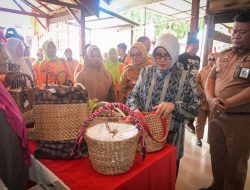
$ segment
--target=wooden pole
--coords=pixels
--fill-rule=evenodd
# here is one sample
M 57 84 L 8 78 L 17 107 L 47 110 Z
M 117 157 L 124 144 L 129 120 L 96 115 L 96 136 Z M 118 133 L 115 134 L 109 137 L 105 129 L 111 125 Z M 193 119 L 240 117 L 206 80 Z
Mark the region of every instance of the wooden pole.
M 146 14 L 146 8 L 144 8 L 144 21 L 143 26 L 144 24 L 143 34 L 145 37 L 146 33 L 146 16 L 147 12 Z
M 85 11 L 82 7 L 80 14 L 81 14 L 80 19 L 80 55 L 83 56 L 84 56 L 83 53 L 85 50 Z
M 191 18 L 190 29 L 190 33 L 189 31 L 188 37 L 195 37 L 195 38 L 197 37 L 198 29 L 199 13 L 200 0 L 192 0 Z
M 50 21 L 48 16 L 46 16 L 46 31 L 49 32 Z
M 131 27 L 131 40 L 130 44 L 132 45 L 133 44 L 133 40 L 134 30 L 133 31 L 134 27 L 132 25 Z
M 204 48 L 203 61 L 203 66 L 202 64 L 203 68 L 207 63 L 207 61 L 206 61 L 208 57 L 209 53 L 213 52 L 212 51 L 213 43 L 213 38 L 215 25 L 214 20 L 214 15 L 208 15 L 207 19 L 207 23 L 206 36 Z

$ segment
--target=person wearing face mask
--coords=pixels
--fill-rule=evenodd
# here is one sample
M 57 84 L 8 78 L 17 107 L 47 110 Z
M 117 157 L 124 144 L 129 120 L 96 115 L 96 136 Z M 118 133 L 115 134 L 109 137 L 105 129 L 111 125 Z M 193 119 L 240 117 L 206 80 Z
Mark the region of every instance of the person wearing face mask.
M 211 158 L 211 162 L 213 177 L 213 182 L 211 186 L 206 188 L 202 188 L 201 190 L 244 190 L 245 183 L 247 174 L 248 162 L 250 155 L 250 11 L 246 11 L 240 13 L 234 17 L 234 23 L 231 35 L 232 47 L 220 53 L 218 60 L 211 70 L 208 77 L 205 88 L 206 97 L 209 104 L 212 117 L 209 122 L 209 138 Z
M 20 72 L 29 75 L 36 85 L 36 80 L 34 71 L 33 70 L 31 62 L 27 59 L 24 58 L 24 47 L 23 43 L 20 39 L 14 38 L 8 38 L 7 41 L 7 52 L 9 56 L 8 69 L 9 71 L 16 72 Z M 31 85 L 28 80 L 26 86 L 30 86 Z
M 106 70 L 110 72 L 112 76 L 114 82 L 116 94 L 116 97 L 118 97 L 118 90 L 119 82 L 121 74 L 123 71 L 123 67 L 122 63 L 118 61 L 118 57 L 117 52 L 115 48 L 110 48 L 107 54 L 107 58 L 104 64 Z
M 0 43 L 0 82 L 3 83 L 5 76 L 8 71 L 8 58 L 9 58 L 5 49 L 4 45 Z
M 56 76 L 58 73 L 63 71 L 67 73 L 68 76 L 70 76 L 69 68 L 67 66 L 64 59 L 56 57 L 57 49 L 53 41 L 49 40 L 48 40 L 46 41 L 45 41 L 42 47 L 43 47 L 43 49 L 45 56 L 43 60 L 40 65 L 39 86 L 39 88 L 43 88 L 43 87 L 46 83 L 46 76 L 48 72 L 53 72 Z M 66 78 L 65 74 L 61 74 L 59 78 L 60 85 L 61 84 L 66 84 Z M 53 76 L 49 75 L 48 78 L 48 84 L 54 84 L 55 80 Z
M 157 111 L 155 113 L 165 117 L 170 113 L 172 113 L 172 119 L 168 136 L 166 142 L 177 147 L 177 175 L 180 160 L 183 156 L 184 142 L 184 121 L 189 118 L 193 118 L 199 114 L 199 109 L 196 108 L 200 106 L 200 98 L 195 81 L 194 77 L 189 73 L 178 63 L 179 45 L 177 38 L 170 34 L 164 34 L 157 39 L 153 52 L 153 56 L 155 60 L 155 64 L 142 68 L 138 79 L 133 89 L 129 95 L 127 100 L 127 104 L 133 111 L 148 112 Z
M 188 39 L 187 43 L 186 52 L 179 55 L 178 60 L 179 62 L 183 64 L 185 70 L 186 70 L 191 73 L 195 78 L 197 74 L 200 67 L 200 57 L 196 55 L 199 49 L 199 40 L 195 38 L 192 37 Z M 187 125 L 188 128 L 191 132 L 195 133 L 195 128 L 193 122 L 194 124 L 194 118 L 188 120 Z
M 90 45 L 87 49 L 84 58 L 84 64 L 80 71 L 77 73 L 76 77 L 75 82 L 80 83 L 85 87 L 88 93 L 90 99 L 97 99 L 97 101 L 115 102 L 116 100 L 115 91 L 113 82 L 111 74 L 107 71 L 104 67 L 100 50 L 97 46 L 93 45 Z
M 137 80 L 141 69 L 146 66 L 150 65 L 150 64 L 147 59 L 147 53 L 145 48 L 143 44 L 139 42 L 135 42 L 131 47 L 129 52 L 130 54 L 129 55 L 132 59 L 132 64 L 127 65 L 124 69 L 124 70 L 120 79 L 118 94 L 118 101 L 122 103 L 125 103 L 128 95 L 129 93 L 133 88 Z
M 209 73 L 211 69 L 215 63 L 218 56 L 218 53 L 210 53 L 208 57 L 208 64 L 197 74 L 196 81 L 198 88 L 198 89 L 202 96 L 202 103 L 200 112 L 196 122 L 195 125 L 197 140 L 196 144 L 199 146 L 202 146 L 202 142 L 201 140 L 203 137 L 204 132 L 204 128 L 206 123 L 207 118 L 209 119 L 210 112 L 209 110 L 209 106 L 207 102 L 205 92 L 204 90 L 206 81 Z M 209 138 L 208 141 L 209 143 Z

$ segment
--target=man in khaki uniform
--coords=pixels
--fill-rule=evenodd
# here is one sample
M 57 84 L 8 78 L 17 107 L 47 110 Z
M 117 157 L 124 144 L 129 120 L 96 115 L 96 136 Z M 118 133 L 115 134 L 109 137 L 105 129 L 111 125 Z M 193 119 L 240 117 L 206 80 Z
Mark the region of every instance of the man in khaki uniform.
M 202 142 L 201 139 L 203 138 L 204 130 L 207 118 L 209 118 L 210 112 L 208 103 L 206 99 L 205 92 L 204 87 L 205 89 L 205 84 L 209 74 L 212 68 L 215 63 L 218 56 L 218 53 L 210 53 L 208 57 L 208 64 L 197 74 L 196 81 L 198 89 L 202 96 L 202 102 L 200 112 L 198 117 L 197 118 L 195 125 L 197 139 L 197 143 L 195 143 L 199 146 L 202 146 Z
M 206 96 L 212 113 L 212 117 L 209 124 L 210 129 L 209 134 L 212 169 L 214 181 L 211 187 L 202 189 L 231 190 L 243 190 L 247 173 L 247 164 L 250 153 L 250 12 L 243 12 L 234 17 L 234 25 L 231 36 L 233 47 L 221 53 L 218 60 L 212 69 L 209 75 L 205 89 Z

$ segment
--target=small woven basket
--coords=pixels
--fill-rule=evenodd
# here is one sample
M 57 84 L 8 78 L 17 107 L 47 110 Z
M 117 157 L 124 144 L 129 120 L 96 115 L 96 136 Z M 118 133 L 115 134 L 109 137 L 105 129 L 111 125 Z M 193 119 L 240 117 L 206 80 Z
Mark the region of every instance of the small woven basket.
M 122 104 L 112 104 L 106 105 L 100 108 L 91 115 L 90 115 L 88 119 L 84 121 L 83 125 L 78 136 L 79 143 L 81 143 L 84 137 L 86 141 L 88 146 L 89 156 L 91 162 L 94 169 L 98 172 L 104 175 L 115 175 L 122 174 L 128 171 L 132 167 L 139 141 L 140 132 L 138 130 L 136 135 L 126 139 L 117 141 L 112 141 L 98 140 L 87 135 L 86 131 L 89 127 L 93 127 L 95 124 L 106 123 L 108 122 L 110 117 L 97 117 L 104 112 L 111 109 L 107 106 L 117 107 Z M 130 125 L 132 124 L 119 123 L 119 125 Z M 124 104 L 123 108 L 129 109 Z
M 35 88 L 34 83 L 32 79 L 29 75 L 23 73 L 17 72 L 8 72 L 5 78 L 4 85 L 8 90 L 11 95 L 19 108 L 21 112 L 26 112 L 32 109 L 33 99 L 34 101 L 35 96 L 36 86 Z M 26 82 L 27 80 L 30 82 L 31 86 L 32 87 L 28 87 L 26 86 Z
M 82 123 L 82 118 L 88 117 L 88 108 L 86 103 L 80 103 L 78 104 L 51 104 L 37 105 L 33 105 L 33 110 L 35 121 L 35 127 L 36 139 L 39 140 L 56 141 L 71 140 L 75 139 L 76 135 L 77 135 Z
M 8 90 L 11 95 L 18 106 L 21 112 L 26 112 L 31 110 L 32 108 L 33 101 L 35 96 L 35 88 L 24 87 L 22 90 L 21 88 Z M 27 104 L 24 103 L 28 102 L 27 103 Z
M 34 123 L 34 120 L 33 109 L 30 110 L 22 113 L 23 117 L 24 120 L 26 125 L 29 124 Z
M 171 122 L 172 114 L 169 114 L 164 120 L 163 122 L 162 118 L 158 115 L 148 113 L 144 115 L 144 118 L 152 135 L 154 138 L 153 140 L 149 135 L 147 131 L 144 131 L 145 142 L 146 146 L 146 150 L 148 153 L 153 152 L 159 151 L 165 147 L 166 141 L 167 136 Z M 158 140 L 158 142 L 154 140 L 154 139 Z

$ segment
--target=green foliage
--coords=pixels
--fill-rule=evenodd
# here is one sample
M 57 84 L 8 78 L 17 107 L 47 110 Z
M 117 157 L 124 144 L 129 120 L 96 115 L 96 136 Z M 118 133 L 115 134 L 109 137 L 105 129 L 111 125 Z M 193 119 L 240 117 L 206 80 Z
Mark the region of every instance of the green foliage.
M 88 105 L 88 109 L 90 113 L 92 112 L 93 108 L 97 102 L 97 100 L 95 99 L 89 99 L 87 105 Z
M 173 22 L 171 29 L 171 30 L 175 32 L 177 36 L 177 38 L 184 38 L 186 34 L 189 30 L 189 27 L 190 23 L 188 22 Z
M 178 38 L 184 38 L 189 29 L 190 22 L 178 20 L 174 20 L 162 14 L 160 14 L 150 11 L 146 10 L 146 23 L 144 23 L 145 9 L 143 8 L 135 8 L 137 9 L 132 9 L 127 11 L 122 14 L 125 17 L 129 19 L 146 26 L 146 32 L 147 30 L 147 26 L 154 26 L 154 38 L 156 38 L 163 34 L 163 33 L 168 32 L 175 34 Z M 134 31 L 135 36 L 140 35 L 141 35 L 143 29 L 139 28 L 141 29 L 135 29 L 135 33 Z M 199 26 L 202 27 L 204 23 L 200 22 L 199 21 Z

